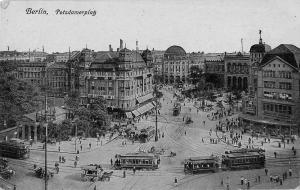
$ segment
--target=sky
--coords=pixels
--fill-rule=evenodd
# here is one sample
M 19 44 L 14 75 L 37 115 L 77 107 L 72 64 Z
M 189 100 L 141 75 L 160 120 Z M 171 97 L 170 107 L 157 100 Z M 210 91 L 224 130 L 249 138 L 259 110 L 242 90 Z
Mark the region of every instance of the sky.
M 135 49 L 137 39 L 139 43 L 139 49 L 152 48 L 159 50 L 164 50 L 173 45 L 178 45 L 182 47 L 188 52 L 196 52 L 200 51 L 209 52 L 226 52 L 242 51 L 241 38 L 243 38 L 243 48 L 247 53 L 253 44 L 258 43 L 259 37 L 258 31 L 262 30 L 262 40 L 274 48 L 280 44 L 293 44 L 300 47 L 300 0 L 294 0 L 167 0 L 123 0 L 77 1 L 73 0 L 57 1 L 11 1 L 6 9 L 0 8 L 0 50 L 7 50 L 7 45 L 12 50 L 22 51 L 35 50 L 41 50 L 43 45 L 46 52 L 67 52 L 69 47 L 73 50 L 80 50 L 87 47 L 96 51 L 107 51 L 110 43 L 115 51 L 119 45 L 119 40 L 122 38 L 128 49 Z M 55 15 L 56 9 L 69 10 L 97 11 L 95 16 L 87 15 Z M 38 9 L 42 8 L 47 11 L 49 15 L 37 14 L 26 14 L 26 8 Z

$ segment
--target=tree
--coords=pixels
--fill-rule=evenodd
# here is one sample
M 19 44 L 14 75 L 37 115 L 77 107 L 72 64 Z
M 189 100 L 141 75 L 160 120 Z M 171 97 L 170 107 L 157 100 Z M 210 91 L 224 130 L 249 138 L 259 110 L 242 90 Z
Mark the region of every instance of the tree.
M 211 73 L 206 73 L 205 75 L 205 79 L 206 83 L 211 83 L 215 86 L 214 87 L 218 88 L 223 87 L 224 81 L 223 77 L 220 77 L 222 76 L 217 74 Z
M 39 93 L 38 89 L 27 83 L 26 82 L 17 80 L 12 73 L 14 72 L 14 66 L 10 66 L 10 62 L 1 62 L 0 69 L 0 127 L 3 127 L 4 121 L 6 121 L 6 126 L 7 128 L 15 126 L 17 121 L 25 114 L 33 112 L 38 108 L 38 97 Z
M 89 133 L 93 129 L 95 128 L 103 130 L 108 130 L 111 122 L 107 109 L 105 99 L 101 97 L 97 97 L 97 98 L 92 99 L 90 104 L 86 107 L 82 106 L 78 106 L 80 107 L 74 109 L 74 118 L 77 118 L 76 124 L 78 128 L 78 129 L 84 131 L 86 134 L 93 135 Z

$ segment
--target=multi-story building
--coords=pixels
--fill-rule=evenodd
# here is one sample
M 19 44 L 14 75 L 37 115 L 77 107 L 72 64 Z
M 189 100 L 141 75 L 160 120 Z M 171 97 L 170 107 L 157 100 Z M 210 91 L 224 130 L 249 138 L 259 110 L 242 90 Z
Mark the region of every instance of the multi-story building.
M 35 50 L 31 52 L 32 51 L 24 52 L 19 52 L 15 50 L 13 51 L 1 51 L 0 54 L 0 61 L 19 61 L 36 62 L 41 62 L 45 60 L 47 55 L 47 53 L 38 51 Z
M 230 54 L 225 52 L 224 58 L 225 68 L 225 73 L 224 78 L 225 84 L 225 88 L 235 90 L 247 90 L 248 88 L 249 75 L 250 65 L 250 58 L 249 54 L 245 53 L 237 52 L 239 53 L 232 53 Z
M 199 68 L 200 69 L 204 70 L 204 66 L 205 68 L 204 64 L 205 58 L 204 52 L 200 52 L 196 53 L 197 52 L 191 52 L 193 53 L 189 53 L 188 56 L 190 62 L 189 63 L 189 68 L 190 68 L 194 66 Z
M 204 67 L 205 73 L 214 74 L 220 75 L 223 79 L 224 77 L 225 67 L 224 60 L 222 56 L 213 56 L 215 57 L 209 56 L 211 57 L 206 57 L 204 63 L 205 61 Z
M 186 83 L 188 82 L 189 68 L 189 62 L 190 62 L 187 55 L 185 51 L 182 47 L 173 45 L 166 50 L 164 54 L 162 70 L 164 82 L 168 84 L 173 84 L 181 82 Z
M 58 97 L 62 97 L 67 94 L 68 90 L 67 86 L 68 74 L 68 68 L 65 62 L 56 62 L 51 64 L 46 68 L 46 75 L 47 87 L 49 90 L 49 95 L 52 96 Z
M 254 95 L 257 90 L 257 73 L 258 67 L 264 56 L 267 52 L 271 50 L 271 47 L 263 42 L 261 36 L 261 30 L 260 32 L 260 36 L 259 43 L 257 44 L 252 45 L 250 49 L 250 65 L 251 63 L 249 78 L 249 94 Z
M 153 103 L 150 103 L 153 97 L 153 66 L 150 60 L 149 63 L 149 56 L 145 56 L 147 63 L 137 51 L 131 51 L 125 48 L 121 49 L 122 46 L 120 44 L 120 50 L 116 52 L 110 51 L 106 52 L 96 53 L 96 57 L 90 64 L 85 66 L 84 81 L 85 84 L 84 89 L 81 93 L 83 104 L 87 104 L 92 97 L 103 96 L 107 101 L 107 105 L 110 111 L 120 114 L 123 114 L 123 116 L 132 117 L 132 113 L 136 117 L 140 116 L 154 107 Z M 147 55 L 146 51 L 143 55 Z
M 256 101 L 251 102 L 257 108 L 255 117 L 245 113 L 240 116 L 245 127 L 260 131 L 272 135 L 285 134 L 283 135 L 299 134 L 300 114 L 300 97 L 299 93 L 300 85 L 299 81 L 300 77 L 299 68 L 300 70 L 300 49 L 294 45 L 286 44 L 282 44 L 265 54 L 258 67 L 257 74 L 257 90 Z
M 35 86 L 41 87 L 42 86 L 46 84 L 46 71 L 47 63 L 45 62 L 30 62 L 18 61 L 17 64 L 17 79 L 25 81 Z
M 250 63 L 249 84 L 249 90 L 247 94 L 243 97 L 243 109 L 242 109 L 244 114 L 256 115 L 257 113 L 257 104 L 254 102 L 257 102 L 257 91 L 258 69 L 261 62 L 264 56 L 267 52 L 271 50 L 271 47 L 263 42 L 261 36 L 261 30 L 260 33 L 259 43 L 257 44 L 252 45 L 250 49 Z
M 163 77 L 162 73 L 162 69 L 164 53 L 166 51 L 156 50 L 153 49 L 151 52 L 152 56 L 153 63 L 154 77 L 155 78 L 162 82 Z

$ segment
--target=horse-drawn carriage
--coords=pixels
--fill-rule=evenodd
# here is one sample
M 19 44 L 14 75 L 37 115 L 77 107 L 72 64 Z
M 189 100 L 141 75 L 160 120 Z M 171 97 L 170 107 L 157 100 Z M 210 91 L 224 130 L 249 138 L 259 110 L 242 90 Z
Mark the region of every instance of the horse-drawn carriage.
M 93 181 L 91 182 L 100 181 L 110 181 L 110 177 L 112 176 L 113 172 L 114 171 L 107 172 L 103 172 L 103 170 L 101 166 L 96 164 L 89 164 L 91 165 L 82 166 L 81 169 L 82 170 L 81 177 L 82 181 Z

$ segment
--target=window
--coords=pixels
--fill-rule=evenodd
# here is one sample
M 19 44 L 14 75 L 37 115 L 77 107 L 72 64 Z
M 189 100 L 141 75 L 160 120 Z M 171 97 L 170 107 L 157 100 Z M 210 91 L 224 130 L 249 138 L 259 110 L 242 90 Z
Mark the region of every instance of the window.
M 287 82 L 280 82 L 279 84 L 279 88 L 282 89 L 291 90 L 292 86 L 291 83 Z
M 275 88 L 275 82 L 271 81 L 264 81 L 264 87 L 267 88 Z

